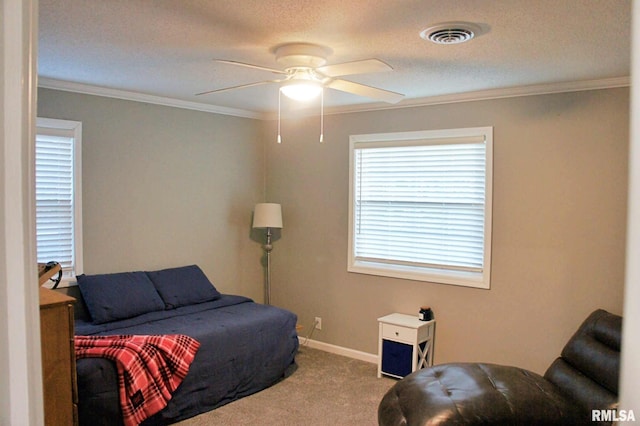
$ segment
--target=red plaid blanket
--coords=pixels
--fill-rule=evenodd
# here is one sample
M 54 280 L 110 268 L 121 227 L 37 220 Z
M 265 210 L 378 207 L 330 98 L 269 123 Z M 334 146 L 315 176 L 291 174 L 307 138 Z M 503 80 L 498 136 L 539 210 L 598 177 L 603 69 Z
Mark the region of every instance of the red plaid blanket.
M 119 379 L 120 398 L 125 426 L 137 425 L 165 407 L 175 391 L 186 375 L 200 345 L 198 341 L 188 336 L 176 335 L 124 335 L 102 336 L 75 336 L 75 358 L 100 357 L 106 358 L 116 362 Z

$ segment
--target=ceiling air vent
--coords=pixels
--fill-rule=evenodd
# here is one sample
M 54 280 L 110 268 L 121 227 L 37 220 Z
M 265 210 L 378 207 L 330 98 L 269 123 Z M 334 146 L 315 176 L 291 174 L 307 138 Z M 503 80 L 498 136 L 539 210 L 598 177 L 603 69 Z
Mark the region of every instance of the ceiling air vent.
M 472 23 L 460 22 L 449 22 L 445 23 L 439 24 L 430 27 L 424 30 L 420 33 L 420 37 L 437 44 L 459 44 L 471 40 L 477 35 L 479 35 L 480 27 Z

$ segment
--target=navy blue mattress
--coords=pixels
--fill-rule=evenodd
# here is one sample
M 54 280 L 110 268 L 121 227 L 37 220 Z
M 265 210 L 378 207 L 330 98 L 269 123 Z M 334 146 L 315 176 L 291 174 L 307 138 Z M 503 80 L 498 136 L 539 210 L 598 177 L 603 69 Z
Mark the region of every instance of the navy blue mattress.
M 241 296 L 224 295 L 218 300 L 161 311 L 152 312 L 133 318 L 97 325 L 81 320 L 76 320 L 76 335 L 145 334 L 185 334 L 198 340 L 201 345 L 186 377 L 174 394 L 167 407 L 144 423 L 145 425 L 168 424 L 194 416 L 266 388 L 280 380 L 294 365 L 294 358 L 298 348 L 298 340 L 295 327 L 297 319 L 295 314 L 279 308 L 255 303 L 250 299 Z M 100 358 L 77 359 L 77 370 L 80 425 L 117 425 L 122 423 L 118 396 L 116 367 L 113 362 Z

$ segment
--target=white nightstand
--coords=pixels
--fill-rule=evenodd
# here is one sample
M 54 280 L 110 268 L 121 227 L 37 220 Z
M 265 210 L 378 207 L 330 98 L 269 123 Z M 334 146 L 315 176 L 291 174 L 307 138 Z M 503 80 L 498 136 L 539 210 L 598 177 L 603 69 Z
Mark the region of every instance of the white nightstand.
M 435 320 L 427 321 L 421 321 L 415 316 L 397 313 L 378 318 L 379 326 L 378 376 L 380 378 L 383 374 L 397 378 L 401 378 L 416 370 L 433 365 L 433 346 L 435 327 Z

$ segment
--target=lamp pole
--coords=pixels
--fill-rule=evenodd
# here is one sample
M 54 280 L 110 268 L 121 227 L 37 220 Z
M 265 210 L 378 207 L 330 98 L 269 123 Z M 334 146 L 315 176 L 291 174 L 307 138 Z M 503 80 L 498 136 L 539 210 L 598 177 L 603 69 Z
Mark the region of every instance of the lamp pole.
M 265 298 L 265 304 L 270 305 L 270 298 L 271 276 L 271 252 L 273 248 L 271 239 L 272 237 L 271 228 L 267 226 L 267 236 L 266 243 L 263 247 L 266 253 L 267 260 L 266 273 Z

